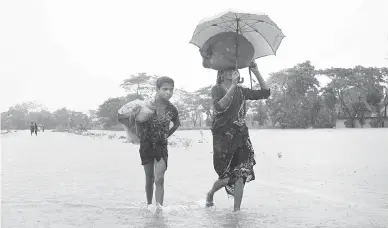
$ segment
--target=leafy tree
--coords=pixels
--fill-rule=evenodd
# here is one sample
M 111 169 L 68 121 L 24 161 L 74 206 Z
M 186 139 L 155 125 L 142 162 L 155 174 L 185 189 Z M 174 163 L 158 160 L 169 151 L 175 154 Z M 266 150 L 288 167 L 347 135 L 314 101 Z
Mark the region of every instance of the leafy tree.
M 117 116 L 118 110 L 126 103 L 126 99 L 122 97 L 118 97 L 114 98 L 110 98 L 102 103 L 99 107 L 96 113 L 99 119 L 99 121 L 103 126 L 105 128 L 109 128 L 120 124 L 118 121 Z
M 357 67 L 344 69 L 345 68 L 332 68 L 318 71 L 321 74 L 327 75 L 332 81 L 327 85 L 325 89 L 330 91 L 336 98 L 340 104 L 342 114 L 348 117 L 347 123 L 349 127 L 355 127 L 355 121 L 357 117 L 362 125 L 364 121 L 366 111 L 367 112 L 372 112 L 380 108 L 383 99 L 384 83 L 386 82 L 387 68 L 382 68 L 355 66 Z
M 155 88 L 155 84 L 157 77 L 155 76 L 148 75 L 145 73 L 140 73 L 136 75 L 131 75 L 127 80 L 126 78 L 120 86 L 125 89 L 125 91 L 129 93 L 130 94 L 136 94 L 137 96 L 148 97 L 152 96 L 154 92 Z

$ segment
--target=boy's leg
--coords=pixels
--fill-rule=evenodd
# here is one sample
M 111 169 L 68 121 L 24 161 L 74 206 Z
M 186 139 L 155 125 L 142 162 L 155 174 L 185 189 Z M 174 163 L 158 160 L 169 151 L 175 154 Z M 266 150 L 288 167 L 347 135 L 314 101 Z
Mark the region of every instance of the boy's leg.
M 149 205 L 152 204 L 153 194 L 154 176 L 154 162 L 153 160 L 148 163 L 143 165 L 144 167 L 146 181 L 145 182 L 145 188 L 147 200 L 147 204 Z
M 164 176 L 167 166 L 166 168 L 166 163 L 163 157 L 159 161 L 159 162 L 155 160 L 155 195 L 156 203 L 162 205 L 163 205 L 164 193 Z
M 214 205 L 213 201 L 214 193 L 221 189 L 221 188 L 226 186 L 228 184 L 229 180 L 229 178 L 224 178 L 226 179 L 219 179 L 215 181 L 213 185 L 211 190 L 207 193 L 206 202 L 206 206 L 209 207 Z

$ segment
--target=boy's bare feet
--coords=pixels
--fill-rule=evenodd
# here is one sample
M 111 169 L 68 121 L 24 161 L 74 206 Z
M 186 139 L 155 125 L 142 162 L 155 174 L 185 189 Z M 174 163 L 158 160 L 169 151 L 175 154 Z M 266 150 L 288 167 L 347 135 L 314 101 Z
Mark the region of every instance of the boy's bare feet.
M 163 208 L 158 202 L 156 206 L 155 213 L 157 215 L 162 215 L 163 211 Z
M 213 195 L 209 193 L 207 193 L 206 202 L 206 207 L 210 207 L 214 206 L 213 197 Z

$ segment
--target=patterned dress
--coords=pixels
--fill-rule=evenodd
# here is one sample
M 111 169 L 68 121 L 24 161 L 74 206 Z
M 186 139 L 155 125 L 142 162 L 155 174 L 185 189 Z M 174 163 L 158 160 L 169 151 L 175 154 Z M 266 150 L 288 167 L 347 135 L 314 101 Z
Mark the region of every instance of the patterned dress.
M 142 165 L 153 162 L 155 158 L 159 162 L 162 157 L 166 163 L 166 167 L 167 169 L 168 151 L 168 142 L 167 138 L 169 130 L 170 122 L 173 122 L 175 125 L 179 121 L 177 108 L 173 104 L 169 102 L 166 107 L 164 115 L 158 117 L 155 110 L 153 115 L 145 122 L 141 123 L 137 123 L 138 128 L 140 133 L 138 134 L 140 139 L 140 149 L 139 149 Z
M 246 100 L 256 100 L 269 98 L 270 90 L 253 90 L 238 86 L 231 97 L 231 101 L 226 108 L 221 108 L 218 103 L 225 95 L 227 91 L 220 85 L 215 85 L 212 89 L 213 108 L 214 112 L 212 125 L 213 143 L 213 162 L 214 168 L 219 176 L 219 179 L 230 178 L 229 182 L 225 188 L 227 193 L 228 194 L 234 196 L 234 188 L 236 180 L 240 178 L 243 178 L 244 183 L 254 180 L 255 178 L 253 167 L 256 163 L 254 157 L 254 153 L 245 120 L 246 112 Z

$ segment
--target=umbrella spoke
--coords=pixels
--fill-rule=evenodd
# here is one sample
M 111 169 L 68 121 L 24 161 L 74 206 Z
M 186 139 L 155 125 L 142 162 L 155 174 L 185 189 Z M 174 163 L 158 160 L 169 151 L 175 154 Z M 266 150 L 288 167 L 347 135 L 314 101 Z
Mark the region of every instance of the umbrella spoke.
M 243 13 L 235 13 L 236 19 L 239 19 L 240 20 L 245 17 L 249 17 L 250 15 L 251 14 Z M 238 16 L 239 15 L 241 16 Z
M 249 21 L 247 20 L 255 21 L 249 24 L 252 26 L 254 26 L 259 23 L 267 24 L 271 26 L 272 27 L 276 27 L 274 28 L 280 29 L 275 25 L 277 24 L 273 24 L 269 22 L 261 20 L 249 19 L 243 21 Z
M 246 33 L 255 32 L 257 31 L 251 30 L 244 30 L 243 33 Z
M 230 24 L 229 27 L 224 31 L 227 32 L 230 28 L 232 32 L 233 30 L 233 32 L 236 31 L 237 28 L 236 27 L 234 23 Z
M 249 14 L 244 14 L 238 19 L 241 19 L 246 16 L 248 17 L 252 15 L 248 13 Z M 248 19 L 243 19 L 246 20 Z
M 241 26 L 239 30 L 240 30 L 241 33 L 246 32 L 243 30 L 247 28 L 245 27 L 249 27 L 248 26 L 244 24 L 244 25 Z
M 226 28 L 223 29 L 225 29 L 225 33 L 226 32 L 231 28 L 235 30 L 235 28 L 232 28 L 234 25 L 235 20 L 229 20 L 227 21 L 232 23 Z M 221 20 L 225 21 L 223 17 L 221 17 Z
M 226 17 L 234 21 L 236 21 L 237 18 L 230 17 L 230 16 L 225 15 L 222 17 Z
M 258 22 L 251 24 L 247 23 L 246 21 L 242 21 L 243 24 L 244 22 L 244 26 L 245 25 L 256 31 L 257 30 L 258 32 L 258 28 L 255 28 L 254 25 L 258 23 Z M 268 24 L 272 25 L 269 23 L 268 23 Z
M 245 23 L 245 24 L 259 34 L 260 34 L 261 37 L 265 40 L 267 44 L 271 49 L 274 54 L 275 52 L 273 48 L 270 44 L 267 38 L 257 29 L 248 24 Z
M 220 17 L 220 18 L 223 22 L 224 23 L 230 23 L 230 25 L 226 28 L 219 25 L 220 23 L 216 25 L 219 27 L 223 28 L 226 33 L 232 26 L 233 26 L 235 21 L 234 19 L 226 20 L 225 21 L 224 16 Z
M 220 19 L 223 21 L 221 22 L 229 23 L 230 22 L 234 22 L 235 20 L 234 19 L 226 20 L 225 20 L 223 15 Z
M 223 21 L 216 23 L 214 23 L 214 21 L 205 22 L 210 25 L 208 26 L 212 26 L 222 24 L 234 22 L 236 20 L 229 20 L 227 21 L 222 18 L 219 18 Z
M 211 23 L 207 26 L 203 28 L 195 34 L 192 36 L 194 37 L 198 35 L 205 30 L 211 27 L 218 26 L 216 27 L 221 27 L 222 29 L 222 27 L 218 25 L 225 23 L 234 22 L 232 21 L 226 21 L 222 19 L 223 21 L 219 23 L 215 24 L 213 22 L 212 24 L 210 20 L 209 23 Z
M 219 26 L 219 25 L 217 26 L 223 29 L 224 29 L 225 32 L 229 32 L 227 31 L 229 30 L 231 26 L 227 27 Z

